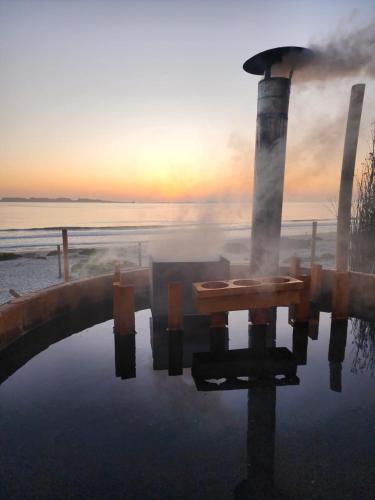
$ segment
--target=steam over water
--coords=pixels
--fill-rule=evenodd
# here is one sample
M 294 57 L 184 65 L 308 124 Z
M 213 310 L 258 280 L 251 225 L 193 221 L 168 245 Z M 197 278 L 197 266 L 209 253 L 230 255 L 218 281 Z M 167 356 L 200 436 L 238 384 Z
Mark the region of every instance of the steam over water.
M 152 240 L 164 233 L 177 232 L 183 228 L 189 231 L 204 227 L 209 228 L 211 232 L 216 228 L 230 237 L 245 236 L 249 233 L 251 217 L 251 204 L 229 203 L 162 203 L 158 204 L 134 203 L 125 204 L 115 203 L 91 203 L 87 204 L 65 203 L 0 203 L 0 250 L 13 249 L 42 248 L 61 243 L 60 227 L 69 227 L 80 228 L 71 232 L 70 245 L 110 245 L 128 241 Z M 334 229 L 333 215 L 328 203 L 284 203 L 283 217 L 284 223 L 283 229 L 289 233 L 299 234 L 310 231 L 312 220 L 321 220 L 320 229 L 324 231 L 324 227 L 330 230 Z

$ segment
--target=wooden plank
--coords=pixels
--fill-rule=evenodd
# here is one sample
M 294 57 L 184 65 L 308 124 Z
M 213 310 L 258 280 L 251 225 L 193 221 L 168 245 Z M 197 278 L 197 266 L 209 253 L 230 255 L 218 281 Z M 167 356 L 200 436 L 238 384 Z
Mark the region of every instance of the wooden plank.
M 321 293 L 322 279 L 322 265 L 318 264 L 313 264 L 311 267 L 311 272 L 310 295 L 310 300 L 314 303 L 318 301 Z
M 119 283 L 113 283 L 114 297 L 114 332 L 119 335 L 126 334 L 135 334 L 135 312 L 134 291 L 134 287 L 131 285 L 123 285 Z
M 247 279 L 225 280 L 214 282 L 199 282 L 193 283 L 193 294 L 201 298 L 228 296 L 252 295 L 259 294 L 272 293 L 280 291 L 298 290 L 304 287 L 302 280 L 288 276 L 284 276 L 263 277 L 255 279 Z
M 225 327 L 226 325 L 226 312 L 213 312 L 215 313 L 211 314 L 211 322 L 210 326 L 213 328 L 218 328 Z
M 345 319 L 348 317 L 349 295 L 349 280 L 350 272 L 336 272 L 334 276 L 332 294 L 332 319 Z
M 250 312 L 250 321 L 252 325 L 264 325 L 269 323 L 268 317 L 267 313 L 268 309 L 262 309 L 258 308 L 260 309 L 251 309 Z
M 311 280 L 309 275 L 300 276 L 300 278 L 304 283 L 304 288 L 301 293 L 301 298 L 300 303 L 294 306 L 293 312 L 293 316 L 292 321 L 296 323 L 306 323 L 309 321 L 310 313 L 310 286 Z
M 195 297 L 194 301 L 197 311 L 202 314 L 211 314 L 215 312 L 242 310 L 256 308 L 265 308 L 283 306 L 287 306 L 291 304 L 298 304 L 300 301 L 300 290 L 294 290 L 290 291 L 249 295 L 229 296 L 217 297 L 199 298 Z
M 183 330 L 183 288 L 182 283 L 174 282 L 176 283 L 168 283 L 168 330 L 172 331 L 177 330 Z

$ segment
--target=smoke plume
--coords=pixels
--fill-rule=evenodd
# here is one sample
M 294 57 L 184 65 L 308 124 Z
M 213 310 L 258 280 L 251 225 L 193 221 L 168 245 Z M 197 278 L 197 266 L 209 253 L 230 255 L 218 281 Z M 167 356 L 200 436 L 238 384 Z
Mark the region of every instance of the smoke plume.
M 301 65 L 301 70 L 296 73 L 296 82 L 303 82 L 316 80 L 321 81 L 331 79 L 355 76 L 360 74 L 371 78 L 375 78 L 375 17 L 368 24 L 364 26 L 351 31 L 345 30 L 341 30 L 324 42 L 311 44 L 309 48 L 313 51 L 312 57 L 308 57 Z

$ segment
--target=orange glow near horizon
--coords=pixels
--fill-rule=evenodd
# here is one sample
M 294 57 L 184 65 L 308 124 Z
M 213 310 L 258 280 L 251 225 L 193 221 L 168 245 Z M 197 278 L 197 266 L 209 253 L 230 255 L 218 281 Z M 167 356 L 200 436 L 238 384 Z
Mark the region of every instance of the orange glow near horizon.
M 253 186 L 253 169 L 251 164 L 236 175 L 230 163 L 222 164 L 217 168 L 207 166 L 199 167 L 182 162 L 175 166 L 170 163 L 168 165 L 152 164 L 134 170 L 125 168 L 122 169 L 115 165 L 90 167 L 70 168 L 56 162 L 43 168 L 29 167 L 30 176 L 22 170 L 13 169 L 12 177 L 5 175 L 5 170 L 0 174 L 1 196 L 38 196 L 53 197 L 64 196 L 74 198 L 83 197 L 107 199 L 122 201 L 170 201 L 222 199 L 251 198 Z M 327 199 L 338 190 L 339 180 L 339 172 L 335 172 L 327 178 L 321 175 L 309 175 L 297 165 L 287 165 L 285 180 L 285 199 L 303 199 L 307 196 L 311 199 Z
M 2 153 L 2 163 L 5 167 L 0 170 L 0 196 L 33 196 L 78 198 L 82 197 L 124 201 L 169 201 L 248 200 L 252 197 L 254 152 L 243 138 L 229 141 L 224 133 L 212 132 L 201 139 L 198 133 L 193 134 L 184 128 L 179 131 L 156 133 L 138 131 L 127 141 L 110 139 L 104 136 L 102 142 L 84 145 L 77 141 L 69 152 L 50 145 L 32 156 L 32 149 L 29 144 L 30 158 L 24 153 Z M 292 201 L 326 201 L 335 198 L 338 192 L 341 161 L 339 150 L 328 159 L 329 164 L 322 168 L 316 159 L 303 156 L 303 150 L 292 145 L 286 163 L 284 199 Z
M 225 2 L 218 2 L 213 17 L 211 2 L 129 1 L 69 2 L 10 1 L 1 3 L 0 64 L 1 68 L 0 91 L 0 196 L 94 198 L 123 201 L 179 201 L 248 200 L 252 197 L 258 78 L 243 71 L 242 64 L 251 55 L 267 48 L 291 43 L 307 47 L 311 40 L 331 40 L 337 22 L 350 17 L 350 23 L 339 27 L 355 33 L 367 26 L 374 13 L 370 5 L 359 8 L 355 2 L 335 2 L 334 8 L 327 2 L 302 2 L 308 9 L 273 2 L 272 14 L 266 2 Z M 357 73 L 346 77 L 300 83 L 294 78 L 289 108 L 284 200 L 289 201 L 324 201 L 337 197 L 346 120 L 351 85 L 361 80 L 367 84 L 357 158 L 359 165 L 368 151 L 368 128 L 374 117 L 375 79 L 368 74 Z M 264 25 L 269 27 L 265 38 Z

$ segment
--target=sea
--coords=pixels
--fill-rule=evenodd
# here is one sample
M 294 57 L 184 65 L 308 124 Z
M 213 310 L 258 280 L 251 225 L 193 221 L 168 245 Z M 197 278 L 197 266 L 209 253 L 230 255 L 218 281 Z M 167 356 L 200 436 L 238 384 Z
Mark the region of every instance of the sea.
M 69 247 L 93 247 L 121 245 L 125 243 L 149 242 L 156 238 L 167 237 L 173 232 L 201 229 L 218 229 L 227 239 L 246 238 L 251 232 L 251 204 L 232 202 L 210 203 L 117 203 L 103 202 L 99 203 L 15 202 L 0 202 L 0 251 L 5 252 L 47 250 L 61 243 L 61 228 L 69 228 Z M 285 202 L 283 208 L 282 235 L 311 234 L 312 221 L 318 221 L 318 232 L 335 232 L 336 221 L 329 203 L 305 202 Z

